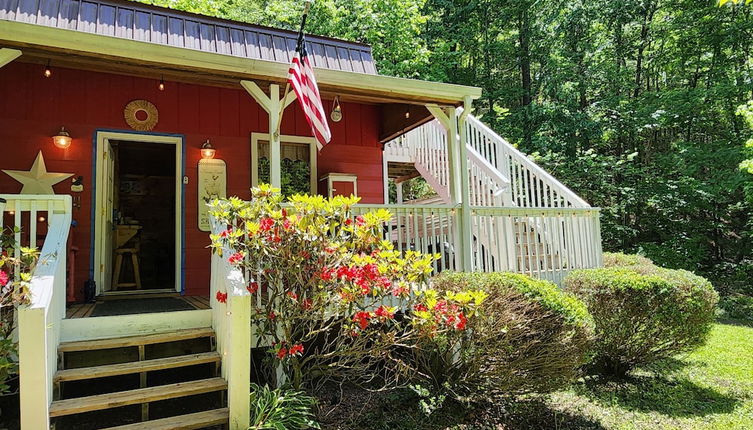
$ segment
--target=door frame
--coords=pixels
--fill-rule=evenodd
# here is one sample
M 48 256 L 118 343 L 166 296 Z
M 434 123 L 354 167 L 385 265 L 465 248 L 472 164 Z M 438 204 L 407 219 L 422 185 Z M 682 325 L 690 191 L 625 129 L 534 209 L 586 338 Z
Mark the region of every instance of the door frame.
M 318 152 L 315 138 L 307 136 L 285 135 L 280 135 L 280 144 L 286 143 L 305 144 L 309 145 L 310 169 L 310 194 L 316 194 L 318 185 L 318 176 L 317 164 Z M 254 187 L 258 186 L 258 169 L 259 149 L 258 145 L 259 141 L 270 141 L 270 133 L 251 132 L 251 186 Z M 270 169 L 273 168 L 270 162 Z
M 125 130 L 105 130 L 99 129 L 94 131 L 93 142 L 93 202 L 91 212 L 91 243 L 90 276 L 96 283 L 96 296 L 111 290 L 111 285 L 109 289 L 105 290 L 105 286 L 111 283 L 111 279 L 104 280 L 104 264 L 112 264 L 111 258 L 108 262 L 97 244 L 98 240 L 104 232 L 105 222 L 104 214 L 95 210 L 103 205 L 105 197 L 103 185 L 105 180 L 103 165 L 105 161 L 103 157 L 109 140 L 120 140 L 125 141 L 175 145 L 176 164 L 175 181 L 175 287 L 166 290 L 184 293 L 185 253 L 185 196 L 184 192 L 185 158 L 185 136 L 180 134 L 173 134 L 146 132 L 140 132 Z M 143 290 L 139 292 L 150 292 Z

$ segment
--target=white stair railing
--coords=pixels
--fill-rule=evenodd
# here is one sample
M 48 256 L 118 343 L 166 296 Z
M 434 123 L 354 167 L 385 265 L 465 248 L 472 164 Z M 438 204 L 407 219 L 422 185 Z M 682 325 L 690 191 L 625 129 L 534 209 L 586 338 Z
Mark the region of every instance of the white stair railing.
M 211 261 L 210 286 L 210 298 L 212 318 L 212 327 L 215 332 L 217 349 L 222 361 L 221 373 L 228 385 L 229 430 L 247 430 L 250 420 L 249 402 L 251 377 L 251 349 L 252 345 L 251 320 L 251 296 L 247 289 L 248 284 L 242 271 L 228 263 L 227 257 L 234 251 L 224 248 L 222 257 L 212 252 Z M 210 219 L 212 234 L 219 234 L 227 227 L 218 223 L 214 219 Z M 217 300 L 218 291 L 227 295 L 225 304 Z
M 37 247 L 40 236 L 44 238 L 37 264 L 32 274 L 30 285 L 30 303 L 17 309 L 17 324 L 19 367 L 20 422 L 23 429 L 50 429 L 49 407 L 53 399 L 53 378 L 57 368 L 57 349 L 59 344 L 61 323 L 65 315 L 67 242 L 72 218 L 72 198 L 67 195 L 0 195 L 6 202 L 4 210 L 0 214 L 0 229 L 17 228 L 15 235 L 16 246 Z M 7 213 L 12 220 L 8 225 L 2 225 Z

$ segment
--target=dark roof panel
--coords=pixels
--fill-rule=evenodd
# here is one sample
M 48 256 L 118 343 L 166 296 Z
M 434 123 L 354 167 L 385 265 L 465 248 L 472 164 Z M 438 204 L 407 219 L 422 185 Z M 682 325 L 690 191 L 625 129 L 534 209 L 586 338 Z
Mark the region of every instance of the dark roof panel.
M 228 55 L 286 63 L 292 58 L 298 35 L 294 32 L 224 20 L 124 0 L 0 0 L 0 20 L 6 20 L 84 32 Z M 369 46 L 330 38 L 307 35 L 307 45 L 311 61 L 315 67 L 372 74 L 377 74 Z

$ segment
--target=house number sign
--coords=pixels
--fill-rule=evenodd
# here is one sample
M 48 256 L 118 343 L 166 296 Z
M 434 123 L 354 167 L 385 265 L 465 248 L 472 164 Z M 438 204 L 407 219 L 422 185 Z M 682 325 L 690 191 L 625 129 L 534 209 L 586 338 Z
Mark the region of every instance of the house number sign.
M 203 159 L 199 161 L 198 170 L 198 226 L 200 231 L 210 232 L 209 211 L 208 204 L 217 199 L 226 197 L 226 165 L 223 160 L 215 159 Z

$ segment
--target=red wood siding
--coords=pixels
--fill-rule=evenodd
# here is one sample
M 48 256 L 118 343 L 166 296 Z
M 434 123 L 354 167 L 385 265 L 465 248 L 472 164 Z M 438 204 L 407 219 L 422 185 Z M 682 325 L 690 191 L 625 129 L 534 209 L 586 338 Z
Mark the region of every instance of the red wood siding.
M 185 292 L 190 295 L 208 294 L 209 268 L 208 234 L 197 229 L 197 165 L 200 158 L 199 146 L 208 137 L 217 149 L 216 158 L 226 161 L 228 172 L 228 194 L 248 199 L 250 182 L 250 133 L 268 132 L 267 115 L 245 91 L 167 82 L 165 92 L 158 91 L 156 80 L 77 70 L 54 68 L 52 78 L 43 78 L 41 66 L 16 62 L 0 69 L 0 169 L 24 170 L 30 167 L 38 151 L 42 149 L 49 171 L 73 173 L 84 176 L 85 190 L 82 194 L 82 208 L 73 210 L 77 225 L 72 231 L 73 241 L 80 249 L 76 262 L 77 298 L 82 299 L 83 282 L 89 278 L 92 192 L 92 142 L 95 129 L 130 130 L 123 119 L 123 109 L 130 100 L 145 99 L 155 104 L 159 111 L 159 122 L 154 132 L 183 134 L 186 146 L 185 172 L 190 182 L 184 189 L 185 205 Z M 358 174 L 358 188 L 364 203 L 382 203 L 382 155 L 378 137 L 379 112 L 377 106 L 343 103 L 343 121 L 332 124 L 333 141 L 318 154 L 319 176 L 331 172 Z M 281 134 L 310 136 L 310 131 L 297 104 L 285 112 Z M 54 147 L 51 138 L 62 125 L 71 132 L 73 143 L 67 151 Z M 22 186 L 4 173 L 0 173 L 0 193 L 18 193 Z M 70 193 L 70 182 L 66 181 L 54 187 L 57 194 Z M 326 107 L 332 102 L 324 101 Z

